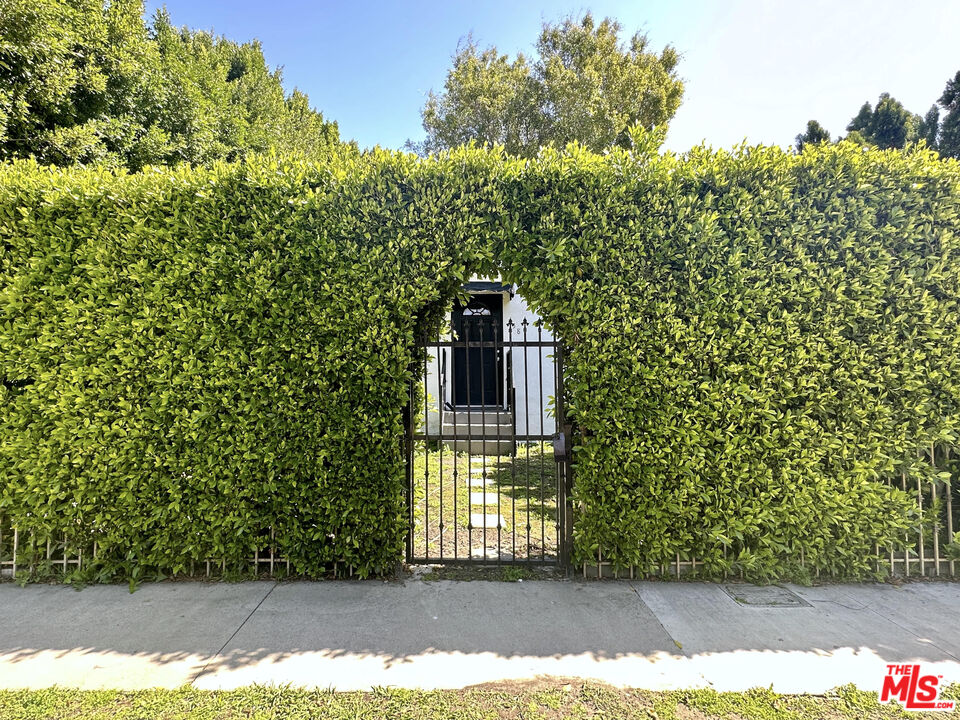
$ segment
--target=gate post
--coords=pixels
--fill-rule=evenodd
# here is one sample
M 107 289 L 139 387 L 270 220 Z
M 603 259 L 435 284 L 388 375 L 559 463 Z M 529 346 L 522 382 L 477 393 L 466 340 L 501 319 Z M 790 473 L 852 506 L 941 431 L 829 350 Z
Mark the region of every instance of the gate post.
M 562 567 L 569 570 L 571 563 L 571 558 L 573 547 L 573 526 L 574 522 L 572 489 L 573 479 L 572 451 L 573 447 L 572 428 L 571 424 L 564 424 L 564 430 L 567 452 L 563 465 L 564 469 L 563 475 L 564 489 L 563 497 L 564 505 L 564 521 L 563 525 L 564 531 L 563 550 L 561 556 Z
M 555 460 L 557 464 L 558 486 L 557 510 L 559 523 L 558 541 L 558 561 L 561 568 L 569 571 L 573 546 L 573 508 L 572 491 L 573 477 L 572 452 L 573 448 L 572 425 L 566 422 L 564 395 L 564 386 L 563 347 L 559 339 L 555 346 L 555 381 L 557 434 L 554 441 Z
M 565 569 L 569 568 L 572 551 L 573 533 L 572 474 L 571 450 L 572 452 L 572 424 L 562 424 L 562 430 L 555 435 L 553 443 L 554 449 L 554 457 L 557 468 L 557 481 L 558 499 L 557 506 L 559 530 L 558 535 L 558 560 L 560 567 Z
M 405 480 L 406 486 L 405 491 L 407 510 L 407 529 L 405 545 L 405 562 L 409 564 L 413 559 L 414 523 L 414 479 L 413 474 L 414 436 L 414 413 L 415 391 L 415 373 L 411 364 L 411 372 L 412 376 L 408 384 L 408 397 L 407 404 L 403 411 L 404 437 L 402 442 L 405 462 Z

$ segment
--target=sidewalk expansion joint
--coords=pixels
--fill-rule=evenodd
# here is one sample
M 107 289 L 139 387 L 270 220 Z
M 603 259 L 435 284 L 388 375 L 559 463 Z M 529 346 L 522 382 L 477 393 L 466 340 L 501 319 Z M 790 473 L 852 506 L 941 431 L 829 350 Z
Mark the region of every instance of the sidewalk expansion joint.
M 638 590 L 631 580 L 626 582 L 636 596 L 639 601 L 653 616 L 664 633 L 673 643 L 683 656 L 689 658 L 691 657 L 683 647 L 681 643 L 677 641 L 664 625 L 656 611 L 648 605 L 643 599 Z M 700 676 L 705 680 L 704 676 L 700 672 Z
M 270 588 L 246 617 L 223 644 L 218 651 L 211 656 L 204 664 L 202 668 L 192 676 L 188 684 L 193 685 L 197 680 L 207 669 L 214 660 L 222 654 L 225 649 L 243 628 L 279 584 L 275 581 Z
M 869 606 L 868 610 L 884 620 L 892 624 L 915 638 L 919 642 L 926 643 L 935 648 L 957 661 L 960 662 L 960 657 L 931 640 L 922 637 L 912 630 L 902 625 L 894 620 Z

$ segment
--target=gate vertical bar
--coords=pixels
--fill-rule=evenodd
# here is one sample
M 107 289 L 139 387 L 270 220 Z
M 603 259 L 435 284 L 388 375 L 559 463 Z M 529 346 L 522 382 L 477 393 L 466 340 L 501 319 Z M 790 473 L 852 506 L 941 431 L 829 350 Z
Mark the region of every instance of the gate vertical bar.
M 543 389 L 543 365 L 545 352 L 542 342 L 542 324 L 537 323 L 538 337 L 538 379 L 540 403 L 540 436 L 545 435 L 545 401 Z M 540 505 L 539 509 L 541 522 L 541 563 L 545 562 L 546 541 L 545 532 L 545 507 L 544 488 L 545 484 L 544 447 L 544 441 L 539 440 L 540 450 Z
M 528 563 L 532 561 L 530 550 L 531 528 L 530 505 L 530 425 L 529 420 L 530 416 L 529 407 L 529 357 L 527 344 L 528 340 L 528 320 L 524 318 L 522 324 L 523 329 L 524 369 L 524 393 L 525 415 L 525 464 L 524 468 L 525 478 L 525 490 L 526 520 L 526 558 Z
M 458 516 L 459 460 L 459 453 L 457 447 L 457 414 L 455 393 L 455 389 L 451 389 L 451 405 L 453 408 L 452 414 L 453 420 L 452 426 L 453 430 L 452 453 L 453 459 L 452 489 L 453 497 L 453 535 L 454 559 L 459 559 L 458 544 L 458 530 L 459 520 Z M 454 360 L 455 352 L 452 344 L 450 348 L 451 362 L 451 380 L 455 371 L 454 364 Z M 451 341 L 453 338 L 453 333 L 451 327 Z M 469 463 L 468 465 L 468 475 L 469 473 Z
M 482 490 L 483 511 L 481 515 L 482 523 L 482 530 L 483 560 L 487 561 L 487 514 L 486 483 L 487 479 L 486 458 L 487 443 L 486 436 L 486 417 L 485 402 L 486 398 L 484 352 L 484 326 L 483 322 L 478 322 L 479 337 L 480 385 L 480 396 L 481 426 L 480 430 L 481 442 L 482 476 L 483 481 Z
M 510 456 L 511 470 L 511 555 L 514 562 L 517 558 L 516 549 L 516 534 L 517 530 L 516 523 L 516 463 L 517 459 L 516 444 L 516 436 L 517 432 L 515 390 L 513 376 L 513 335 L 514 321 L 510 319 L 507 325 L 508 332 L 509 354 L 508 362 L 506 362 L 507 402 L 511 420 L 511 452 Z
M 557 348 L 554 348 L 554 361 L 555 425 L 554 458 L 556 478 L 554 490 L 556 499 L 555 530 L 557 545 L 557 553 L 556 562 L 558 566 L 563 566 L 564 548 L 563 523 L 565 500 L 565 459 L 567 450 L 566 437 L 563 433 L 564 424 L 559 362 L 559 354 Z M 562 457 L 557 457 L 556 444 L 559 438 L 564 452 Z
M 413 463 L 414 465 L 414 424 L 413 419 L 415 407 L 415 387 L 416 379 L 415 365 L 411 364 L 411 376 L 408 383 L 408 400 L 405 415 L 406 434 L 405 439 L 406 473 L 406 482 L 408 521 L 408 528 L 406 546 L 407 563 L 412 562 L 414 555 L 415 515 L 414 510 L 415 497 Z
M 494 396 L 497 410 L 496 415 L 496 440 L 495 447 L 496 453 L 495 470 L 499 479 L 501 455 L 501 434 L 500 411 L 502 407 L 502 385 L 499 378 L 499 371 L 502 366 L 501 362 L 502 342 L 502 328 L 499 327 L 499 323 L 493 323 L 494 341 L 493 353 L 494 361 L 494 372 L 497 390 Z M 496 485 L 497 509 L 497 564 L 501 564 L 503 559 L 501 510 L 500 485 L 498 481 Z M 501 339 L 498 347 L 498 337 Z M 486 514 L 486 504 L 483 510 Z M 486 481 L 484 487 L 486 491 Z
M 444 554 L 445 528 L 443 515 L 444 507 L 443 497 L 444 477 L 443 449 L 444 447 L 443 436 L 444 414 L 443 410 L 444 402 L 444 387 L 446 368 L 446 352 L 437 344 L 438 370 L 438 395 L 437 399 L 438 415 L 438 432 L 439 444 L 438 449 L 439 455 L 438 459 L 439 473 L 438 481 L 439 499 L 439 519 L 438 523 L 439 549 L 439 556 L 442 561 Z
M 466 435 L 466 444 L 468 459 L 467 517 L 468 541 L 467 551 L 469 560 L 473 558 L 473 549 L 472 494 L 473 464 L 473 448 L 472 441 L 473 425 L 472 410 L 470 402 L 471 396 L 470 354 L 469 349 L 470 324 L 465 317 L 461 320 L 463 336 L 463 351 L 465 371 L 465 383 L 467 418 Z
M 429 381 L 428 362 L 429 356 L 428 337 L 425 329 L 423 339 L 424 373 L 423 377 L 424 411 L 424 416 L 423 420 L 425 433 L 428 437 L 424 441 L 424 486 L 425 490 L 424 499 L 424 557 L 430 558 L 429 540 L 430 536 L 429 509 L 429 476 L 430 472 L 429 465 L 430 460 L 429 437 Z
M 564 364 L 565 360 L 562 343 L 558 341 L 555 347 L 555 362 L 557 375 L 556 388 L 557 395 L 558 421 L 561 430 L 564 434 L 565 455 L 563 460 L 562 499 L 558 498 L 558 511 L 562 512 L 558 534 L 558 545 L 559 563 L 562 568 L 570 568 L 573 546 L 573 525 L 574 521 L 572 492 L 573 488 L 573 446 L 572 427 L 567 421 L 565 403 Z

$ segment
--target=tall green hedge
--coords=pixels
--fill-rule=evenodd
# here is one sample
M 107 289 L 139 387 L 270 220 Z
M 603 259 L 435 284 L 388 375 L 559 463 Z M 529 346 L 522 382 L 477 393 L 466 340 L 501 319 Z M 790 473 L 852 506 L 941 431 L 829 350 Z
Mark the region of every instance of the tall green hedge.
M 97 537 L 99 578 L 136 576 L 149 570 L 184 572 L 192 561 L 223 557 L 234 568 L 273 542 L 299 573 L 323 574 L 337 562 L 362 574 L 386 571 L 401 557 L 404 536 L 402 418 L 414 326 L 419 310 L 438 298 L 437 274 L 444 272 L 432 212 L 403 203 L 402 176 L 415 174 L 412 159 L 396 158 L 379 165 L 343 160 L 336 167 L 254 164 L 202 170 L 167 170 L 135 175 L 49 171 L 25 163 L 4 169 L 0 183 L 0 364 L 5 379 L 0 388 L 0 472 L 3 478 L 0 509 L 19 528 L 57 539 L 63 530 L 77 543 Z M 438 204 L 455 191 L 439 188 Z
M 259 159 L 239 165 L 114 174 L 93 170 L 55 171 L 20 162 L 0 171 L 0 513 L 40 539 L 65 533 L 79 544 L 96 537 L 99 555 L 85 570 L 93 580 L 186 570 L 191 562 L 219 556 L 237 565 L 272 541 L 299 574 L 321 575 L 339 563 L 363 575 L 385 572 L 401 559 L 404 533 L 402 425 L 416 332 L 436 322 L 469 273 L 502 273 L 547 318 L 567 347 L 567 402 L 577 427 L 575 556 L 649 568 L 677 556 L 696 557 L 717 573 L 736 565 L 754 574 L 778 575 L 801 556 L 809 567 L 853 575 L 868 572 L 867 556 L 917 522 L 911 499 L 882 481 L 902 469 L 914 473 L 917 448 L 954 439 L 960 417 L 960 340 L 957 336 L 960 269 L 960 168 L 931 154 L 865 151 L 848 144 L 809 149 L 799 156 L 767 148 L 657 156 L 638 135 L 638 150 L 598 156 L 573 148 L 525 162 L 470 148 L 427 160 L 382 151 L 310 165 Z
M 581 509 L 575 529 L 578 559 L 646 569 L 695 557 L 709 574 L 739 570 L 752 577 L 777 576 L 799 569 L 859 577 L 875 571 L 875 550 L 903 540 L 905 529 L 917 526 L 916 499 L 885 484 L 889 478 L 929 476 L 931 467 L 917 456 L 933 443 L 954 444 L 960 415 L 960 166 L 927 153 L 867 152 L 851 144 L 809 149 L 799 156 L 773 148 L 744 148 L 733 154 L 696 149 L 687 156 L 631 161 L 625 156 L 552 158 L 527 177 L 516 203 L 524 212 L 508 265 L 570 346 L 567 369 L 571 408 L 583 435 L 577 454 L 575 495 Z

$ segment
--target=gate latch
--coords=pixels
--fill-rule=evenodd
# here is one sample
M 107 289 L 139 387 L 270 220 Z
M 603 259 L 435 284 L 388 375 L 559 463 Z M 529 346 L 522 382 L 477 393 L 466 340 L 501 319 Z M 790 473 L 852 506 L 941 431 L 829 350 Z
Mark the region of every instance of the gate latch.
M 567 455 L 566 442 L 566 434 L 561 432 L 555 434 L 552 441 L 553 445 L 555 461 L 561 461 L 565 460 Z

